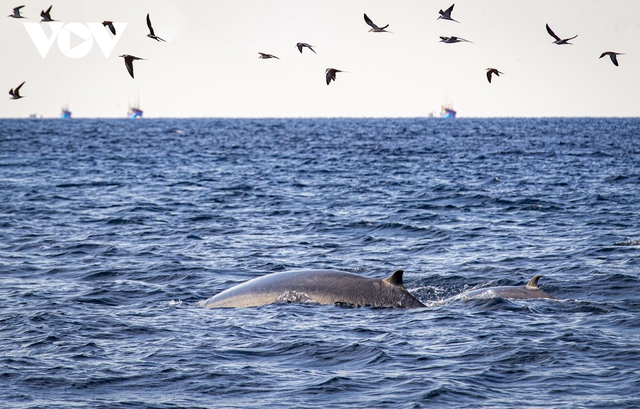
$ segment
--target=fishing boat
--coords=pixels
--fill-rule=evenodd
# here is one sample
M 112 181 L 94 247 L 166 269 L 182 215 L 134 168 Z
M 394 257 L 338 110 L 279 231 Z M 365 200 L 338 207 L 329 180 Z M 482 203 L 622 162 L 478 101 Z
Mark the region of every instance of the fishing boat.
M 63 105 L 61 109 L 60 119 L 70 119 L 72 115 L 71 111 L 69 110 L 68 105 Z
M 129 103 L 129 107 L 127 115 L 127 117 L 133 119 L 142 118 L 144 112 L 140 109 L 140 105 L 139 96 L 137 95 L 134 102 L 133 103 Z
M 139 107 L 138 105 L 134 105 L 129 107 L 128 114 L 127 113 L 128 118 L 136 119 L 138 118 L 142 118 L 143 114 L 143 112 Z
M 447 119 L 456 117 L 457 111 L 454 110 L 453 105 L 452 103 L 448 103 L 441 106 L 441 108 L 440 117 L 443 118 Z

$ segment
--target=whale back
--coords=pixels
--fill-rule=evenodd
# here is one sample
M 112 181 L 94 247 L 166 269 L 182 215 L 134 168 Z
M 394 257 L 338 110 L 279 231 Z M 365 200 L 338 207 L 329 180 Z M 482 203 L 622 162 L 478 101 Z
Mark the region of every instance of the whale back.
M 389 276 L 383 279 L 370 278 L 351 273 L 331 270 L 306 270 L 275 273 L 256 278 L 228 289 L 206 300 L 200 302 L 196 305 L 206 308 L 252 307 L 281 302 L 293 302 L 377 307 L 421 308 L 425 306 L 405 289 L 402 281 L 403 271 L 399 269 Z
M 519 286 L 512 286 L 490 287 L 469 291 L 464 294 L 467 298 L 479 298 L 494 295 L 509 299 L 555 299 L 557 298 L 545 292 L 538 287 L 538 282 L 542 275 L 536 275 L 525 285 Z

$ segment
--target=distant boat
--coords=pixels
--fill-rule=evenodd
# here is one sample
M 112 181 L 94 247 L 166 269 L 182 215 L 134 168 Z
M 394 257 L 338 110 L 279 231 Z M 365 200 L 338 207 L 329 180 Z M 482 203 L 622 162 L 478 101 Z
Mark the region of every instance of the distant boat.
M 135 104 L 137 105 L 130 106 L 128 112 L 127 117 L 133 119 L 142 118 L 143 114 L 143 112 L 139 107 L 139 105 Z
M 140 103 L 139 96 L 136 96 L 135 100 L 133 103 L 129 103 L 129 107 L 127 115 L 128 118 L 136 119 L 138 118 L 142 118 L 143 114 L 143 112 L 140 108 Z
M 61 111 L 60 118 L 63 119 L 70 119 L 72 116 L 72 114 L 67 105 L 63 105 L 65 106 L 62 106 Z
M 457 111 L 454 110 L 452 104 L 448 103 L 449 104 L 442 105 L 441 108 L 440 117 L 445 119 L 454 118 L 456 117 Z

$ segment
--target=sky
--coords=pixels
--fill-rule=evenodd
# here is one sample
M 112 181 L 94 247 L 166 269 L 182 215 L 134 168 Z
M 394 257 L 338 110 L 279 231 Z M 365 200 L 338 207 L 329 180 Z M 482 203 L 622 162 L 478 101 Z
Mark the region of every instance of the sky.
M 460 117 L 640 117 L 640 0 L 456 0 L 452 17 L 461 23 L 438 19 L 438 10 L 447 8 L 453 3 L 440 0 L 170 0 L 15 0 L 0 0 L 5 16 L 22 3 L 25 20 L 0 16 L 0 82 L 6 97 L 0 97 L 0 118 L 25 118 L 32 114 L 45 117 L 59 117 L 61 106 L 67 103 L 75 118 L 124 118 L 129 105 L 138 99 L 146 117 L 421 117 L 439 113 L 442 103 L 452 103 Z M 92 45 L 83 57 L 71 58 L 65 54 L 64 42 L 57 37 L 43 59 L 24 23 L 39 23 L 40 11 L 52 5 L 51 17 L 64 23 L 60 32 L 69 33 L 71 52 Z M 97 40 L 78 37 L 71 28 L 107 20 L 125 24 L 109 57 L 105 57 Z M 556 46 L 544 27 L 547 22 L 562 39 L 578 34 L 572 45 Z M 121 54 L 131 54 L 147 60 L 134 62 L 135 80 L 128 75 Z M 364 12 L 379 26 L 389 24 L 389 33 L 371 33 L 363 19 Z M 159 43 L 149 38 L 145 19 L 149 12 L 156 34 L 167 41 Z M 443 44 L 438 36 L 459 36 L 474 43 Z M 325 69 L 330 67 L 343 70 L 328 87 L 325 81 Z M 616 68 L 608 57 L 598 58 L 603 51 L 623 52 Z M 505 73 L 488 84 L 484 71 L 491 66 Z M 25 98 L 10 101 L 8 90 L 26 81 L 20 92 Z M 297 41 L 312 44 L 317 53 L 296 50 Z M 47 37 L 53 34 L 48 22 L 37 25 Z M 281 59 L 258 59 L 258 52 L 271 53 Z

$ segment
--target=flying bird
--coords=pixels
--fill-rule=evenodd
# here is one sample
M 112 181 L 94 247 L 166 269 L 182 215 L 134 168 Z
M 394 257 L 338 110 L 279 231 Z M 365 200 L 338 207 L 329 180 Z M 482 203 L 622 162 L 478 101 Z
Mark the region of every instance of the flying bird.
M 439 11 L 440 16 L 437 18 L 440 19 L 448 20 L 452 21 L 460 23 L 458 22 L 460 21 L 454 20 L 451 16 L 451 14 L 455 5 L 456 4 L 454 4 L 444 11 L 441 8 Z
M 15 99 L 13 100 L 19 99 L 24 97 L 19 94 L 19 91 L 22 86 L 23 86 L 26 81 L 23 81 L 19 86 L 14 89 L 10 89 L 9 94 L 11 95 L 11 99 Z
M 132 78 L 134 78 L 133 61 L 138 60 L 145 60 L 142 58 L 126 54 L 122 54 L 124 55 L 120 55 L 120 57 L 124 58 L 125 65 L 128 71 Z
M 20 14 L 20 9 L 24 7 L 24 5 L 22 5 L 14 8 L 13 9 L 13 14 L 8 15 L 8 17 L 17 18 L 26 18 Z
M 345 72 L 334 68 L 327 68 L 325 72 L 326 82 L 328 86 L 332 80 L 335 81 L 336 79 L 336 73 L 341 72 Z
M 262 53 L 259 50 L 258 53 L 259 54 L 258 59 L 268 60 L 270 58 L 274 58 L 277 60 L 281 59 L 272 54 Z
M 556 40 L 552 43 L 559 45 L 566 45 L 564 44 L 572 45 L 572 43 L 567 42 L 577 37 L 579 35 L 576 35 L 572 37 L 564 39 L 562 39 L 555 34 L 548 24 L 546 24 L 546 28 L 547 32 Z
M 492 75 L 494 74 L 499 77 L 501 73 L 502 74 L 504 75 L 505 74 L 501 72 L 494 68 L 487 68 L 486 71 L 486 75 L 489 83 L 493 82 L 492 81 Z
M 315 50 L 313 50 L 312 46 L 307 43 L 299 42 L 296 45 L 301 54 L 304 47 L 305 47 L 309 49 L 313 52 L 316 53 Z
M 471 41 L 458 37 L 453 36 L 449 37 L 444 36 L 440 36 L 440 42 L 442 42 L 446 44 L 449 44 L 461 42 L 467 42 L 472 43 Z
M 608 55 L 615 66 L 619 66 L 617 59 L 617 55 L 624 55 L 624 53 L 612 52 L 613 51 L 608 51 L 603 53 L 602 53 L 599 58 L 602 58 Z
M 276 56 L 271 54 L 266 53 L 258 52 L 260 54 L 258 58 L 261 59 L 272 59 L 270 58 L 280 59 Z
M 366 23 L 367 24 L 371 27 L 373 27 L 368 31 L 371 32 L 390 32 L 385 30 L 389 25 L 390 24 L 388 24 L 382 27 L 377 26 L 364 12 L 364 19 Z
M 165 40 L 155 35 L 154 29 L 153 29 L 150 18 L 149 14 L 148 12 L 146 19 L 147 23 L 150 33 L 146 36 L 153 39 L 157 41 L 161 41 L 166 42 Z
M 116 30 L 114 26 L 112 21 L 110 21 L 106 20 L 102 22 L 102 25 L 106 27 L 111 31 L 114 36 L 116 35 Z
M 56 21 L 51 18 L 50 13 L 52 6 L 51 4 L 50 6 L 46 11 L 44 10 L 41 11 L 40 15 L 42 18 L 41 22 L 47 22 Z

